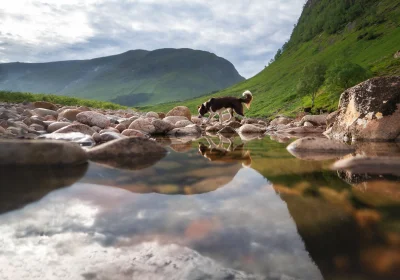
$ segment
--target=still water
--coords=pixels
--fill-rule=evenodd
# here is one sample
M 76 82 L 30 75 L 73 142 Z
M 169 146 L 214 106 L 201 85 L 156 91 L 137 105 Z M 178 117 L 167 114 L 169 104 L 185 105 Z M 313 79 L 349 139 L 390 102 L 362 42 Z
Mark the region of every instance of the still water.
M 314 161 L 298 159 L 286 151 L 287 144 L 266 138 L 243 142 L 238 138 L 227 141 L 218 149 L 209 151 L 209 143 L 218 144 L 221 139 L 211 138 L 194 140 L 156 139 L 170 151 L 163 159 L 148 159 L 140 165 L 117 168 L 92 162 L 87 165 L 64 169 L 50 168 L 1 168 L 0 209 L 0 279 L 255 279 L 400 279 L 400 182 L 398 174 L 359 174 L 331 171 L 330 166 L 336 159 Z M 373 144 L 357 152 L 400 157 L 400 146 L 394 144 Z

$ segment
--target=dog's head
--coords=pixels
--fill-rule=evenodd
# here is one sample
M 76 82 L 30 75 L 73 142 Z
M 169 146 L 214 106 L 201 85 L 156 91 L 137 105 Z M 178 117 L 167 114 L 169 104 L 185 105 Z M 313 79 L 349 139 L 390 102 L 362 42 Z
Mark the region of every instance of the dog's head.
M 208 110 L 204 104 L 200 105 L 202 106 L 198 106 L 198 107 L 199 116 L 197 117 L 202 118 L 208 111 Z

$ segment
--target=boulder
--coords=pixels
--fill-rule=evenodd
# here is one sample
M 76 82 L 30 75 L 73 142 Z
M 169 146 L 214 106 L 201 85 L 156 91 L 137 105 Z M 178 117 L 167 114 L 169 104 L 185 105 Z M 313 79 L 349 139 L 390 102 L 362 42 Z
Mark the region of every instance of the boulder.
M 227 126 L 232 128 L 236 129 L 242 126 L 242 124 L 237 121 L 232 121 L 228 123 Z
M 58 118 L 58 120 L 62 119 L 66 119 L 71 121 L 75 121 L 77 120 L 76 115 L 84 111 L 82 111 L 78 109 L 66 109 L 59 113 Z
M 44 126 L 37 124 L 33 123 L 35 124 L 31 124 L 29 127 L 29 129 L 37 131 L 45 131 L 45 130 Z
M 32 104 L 34 108 L 41 108 L 55 111 L 57 110 L 57 106 L 56 106 L 52 103 L 44 101 L 35 101 L 37 102 L 33 102 Z
M 217 132 L 221 130 L 223 127 L 224 129 L 224 126 L 218 122 L 218 123 L 215 124 L 211 126 L 209 126 L 204 130 L 207 132 Z
M 164 134 L 171 130 L 175 128 L 176 127 L 169 122 L 163 121 L 165 120 L 155 119 L 157 120 L 153 120 L 151 124 L 155 127 L 155 134 Z
M 132 129 L 142 131 L 142 132 L 150 134 L 155 133 L 156 129 L 155 127 L 149 120 L 140 118 L 132 122 L 130 126 L 129 125 L 129 129 Z
M 116 129 L 120 132 L 124 131 L 124 130 L 128 128 L 123 124 L 119 124 L 114 128 Z
M 94 134 L 96 131 L 90 127 L 84 124 L 71 124 L 67 126 L 65 126 L 53 132 L 54 133 L 62 133 L 79 132 L 90 136 Z
M 126 137 L 128 138 L 119 139 L 111 141 L 88 150 L 87 154 L 91 160 L 115 167 L 127 169 L 141 169 L 152 165 L 167 154 L 167 150 L 154 141 L 144 138 L 138 138 Z
M 264 133 L 266 132 L 266 128 L 262 128 L 252 124 L 244 124 L 237 130 L 242 134 L 259 134 Z
M 303 126 L 308 127 L 313 127 L 314 126 L 311 122 L 305 121 L 307 122 L 304 122 Z
M 0 134 L 2 134 L 6 132 L 6 131 L 1 125 L 0 127 Z
M 197 125 L 193 124 L 188 126 L 180 128 L 176 128 L 167 133 L 170 135 L 177 137 L 184 136 L 200 136 L 202 131 L 201 127 Z
M 329 114 L 326 119 L 326 126 L 329 127 L 327 128 L 332 127 L 332 126 L 335 122 L 340 112 L 338 109 L 337 111 L 335 111 Z
M 154 112 L 150 112 L 146 113 L 146 118 L 152 118 L 159 119 L 159 117 L 158 113 Z
M 203 119 L 202 118 L 194 117 L 194 115 L 191 119 L 191 122 L 195 124 L 200 125 L 203 123 Z
M 103 129 L 98 132 L 98 133 L 103 134 L 101 133 L 109 132 L 120 133 L 118 129 L 112 127 L 108 127 L 110 128 Z
M 42 117 L 51 116 L 55 118 L 59 117 L 58 116 L 58 113 L 55 111 L 47 109 L 41 108 L 37 108 L 32 111 L 34 114 L 34 115 Z
M 324 115 L 307 115 L 305 116 L 301 119 L 300 124 L 303 125 L 307 122 L 313 124 L 311 125 L 320 126 L 324 126 L 326 125 L 326 121 L 328 116 L 327 114 L 322 114 Z
M 176 128 L 184 127 L 190 125 L 194 124 L 190 121 L 188 120 L 182 120 L 175 123 L 175 125 Z
M 299 139 L 290 144 L 287 148 L 288 151 L 300 151 L 311 152 L 334 153 L 343 153 L 347 154 L 355 151 L 355 148 L 351 146 L 338 141 L 331 140 L 327 138 L 311 137 L 305 137 L 300 139 Z
M 124 130 L 121 134 L 128 137 L 139 137 L 146 138 L 147 136 L 142 132 L 137 130 L 131 129 L 128 129 Z
M 176 122 L 183 120 L 190 120 L 186 117 L 182 116 L 168 116 L 164 118 L 163 121 L 169 122 L 174 125 L 175 125 Z
M 400 75 L 393 77 L 380 77 L 371 79 L 347 90 L 341 95 L 339 103 L 339 113 L 335 122 L 329 135 L 332 138 L 345 141 L 352 140 L 367 140 L 382 141 L 395 140 L 400 134 Z
M 63 141 L 43 140 L 21 140 L 17 141 L 11 140 L 0 140 L 0 165 L 73 165 L 85 163 L 87 160 L 87 156 L 84 150 L 77 144 Z
M 101 135 L 97 132 L 95 132 L 92 136 L 93 140 L 97 143 L 101 142 Z
M 298 127 L 293 127 L 287 128 L 286 126 L 282 129 L 277 130 L 277 133 L 284 134 L 298 135 L 298 134 L 302 135 L 311 134 L 321 134 L 324 132 L 325 128 L 323 127 L 308 126 Z
M 59 140 L 64 141 L 73 142 L 78 144 L 82 146 L 85 146 L 90 147 L 95 145 L 95 141 L 92 137 L 92 136 L 78 132 L 70 132 L 68 133 L 54 133 L 41 135 L 36 138 L 38 139 Z
M 270 126 L 285 125 L 291 123 L 293 120 L 291 118 L 283 117 L 281 116 L 276 118 L 270 122 Z
M 80 123 L 86 124 L 90 126 L 97 126 L 104 129 L 110 126 L 110 121 L 107 117 L 100 113 L 92 111 L 85 111 L 76 115 L 77 121 L 82 122 Z
M 184 106 L 178 106 L 170 110 L 166 115 L 166 117 L 173 116 L 183 116 L 187 118 L 189 121 L 191 118 L 191 114 L 190 109 Z
M 68 122 L 52 122 L 52 123 L 48 125 L 47 130 L 48 133 L 51 133 L 57 130 L 67 126 L 72 124 Z
M 125 138 L 128 136 L 122 135 L 120 133 L 109 131 L 105 131 L 107 132 L 100 133 L 100 142 L 106 142 L 118 139 Z

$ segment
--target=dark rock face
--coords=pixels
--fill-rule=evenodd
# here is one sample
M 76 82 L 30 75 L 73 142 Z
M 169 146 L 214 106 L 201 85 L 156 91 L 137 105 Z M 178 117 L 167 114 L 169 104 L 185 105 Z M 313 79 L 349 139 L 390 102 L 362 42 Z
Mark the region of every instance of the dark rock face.
M 395 140 L 400 134 L 400 76 L 388 77 L 373 78 L 345 91 L 341 96 L 339 104 L 339 113 L 330 133 L 330 137 L 346 141 L 351 139 L 354 140 L 371 140 L 386 141 Z

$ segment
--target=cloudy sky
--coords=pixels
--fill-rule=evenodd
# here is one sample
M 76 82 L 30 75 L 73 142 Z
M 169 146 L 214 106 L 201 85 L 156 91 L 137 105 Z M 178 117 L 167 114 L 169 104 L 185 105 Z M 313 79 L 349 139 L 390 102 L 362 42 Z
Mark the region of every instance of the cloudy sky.
M 288 38 L 306 0 L 29 0 L 4 1 L 0 7 L 0 62 L 18 61 L 23 62 L 42 62 L 75 59 L 85 59 L 115 54 L 134 49 L 152 50 L 162 48 L 190 48 L 210 51 L 231 61 L 242 75 L 248 78 L 259 72 Z

